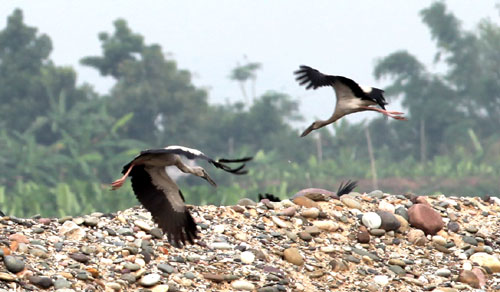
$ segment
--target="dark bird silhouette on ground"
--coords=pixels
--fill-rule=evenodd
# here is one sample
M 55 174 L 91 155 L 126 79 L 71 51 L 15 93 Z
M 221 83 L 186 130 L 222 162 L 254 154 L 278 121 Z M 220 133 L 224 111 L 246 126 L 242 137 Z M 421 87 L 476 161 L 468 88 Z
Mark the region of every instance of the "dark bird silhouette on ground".
M 264 199 L 267 199 L 272 202 L 280 202 L 281 200 L 280 198 L 272 194 L 268 193 L 265 193 L 263 196 L 260 192 L 258 195 L 258 200 L 259 202 Z
M 388 111 L 384 108 L 387 103 L 383 95 L 384 91 L 378 88 L 366 87 L 361 87 L 354 81 L 348 78 L 342 76 L 326 75 L 310 67 L 302 65 L 299 70 L 293 73 L 297 75 L 296 79 L 300 85 L 305 85 L 307 89 L 316 89 L 323 86 L 331 86 L 335 91 L 337 98 L 336 106 L 332 115 L 328 120 L 318 120 L 311 124 L 301 135 L 302 138 L 312 131 L 316 130 L 334 122 L 346 115 L 357 112 L 364 111 L 377 111 L 389 117 L 399 120 L 406 120 L 402 112 L 392 111 Z M 381 108 L 371 106 L 377 105 Z
M 216 161 L 198 150 L 180 146 L 169 146 L 161 149 L 152 149 L 143 151 L 130 162 L 124 166 L 122 172 L 123 176 L 111 184 L 113 190 L 119 189 L 130 175 L 134 193 L 143 206 L 151 213 L 153 219 L 168 237 L 170 243 L 178 247 L 187 242 L 192 244 L 197 236 L 196 224 L 186 207 L 183 195 L 175 182 L 166 173 L 165 166 L 175 166 L 184 173 L 189 173 L 201 177 L 216 187 L 216 184 L 202 167 L 196 166 L 191 167 L 182 162 L 181 156 L 191 159 L 204 159 L 214 166 L 227 172 L 238 175 L 248 172 L 244 169 L 245 163 L 233 169 L 226 164 L 231 163 L 242 163 L 252 160 L 251 156 L 240 159 L 220 159 Z

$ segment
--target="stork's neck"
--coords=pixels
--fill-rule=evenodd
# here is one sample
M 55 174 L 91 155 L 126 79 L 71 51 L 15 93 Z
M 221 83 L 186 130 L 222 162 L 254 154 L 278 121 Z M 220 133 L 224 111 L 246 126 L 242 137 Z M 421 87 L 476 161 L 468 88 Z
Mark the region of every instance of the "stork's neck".
M 189 166 L 185 164 L 179 159 L 175 164 L 181 171 L 185 173 L 196 174 L 194 170 L 194 169 Z
M 334 122 L 338 120 L 339 119 L 344 116 L 344 114 L 339 112 L 340 111 L 335 111 L 333 115 L 328 119 L 324 121 L 320 121 L 321 123 L 321 127 L 325 126 Z

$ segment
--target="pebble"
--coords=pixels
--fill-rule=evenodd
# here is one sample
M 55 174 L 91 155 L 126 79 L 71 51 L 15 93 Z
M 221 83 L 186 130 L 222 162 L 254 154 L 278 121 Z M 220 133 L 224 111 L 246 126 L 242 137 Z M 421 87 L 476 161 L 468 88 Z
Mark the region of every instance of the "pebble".
M 7 268 L 7 270 L 13 273 L 17 273 L 21 271 L 25 268 L 25 263 L 19 258 L 14 256 L 6 255 L 8 256 L 4 256 L 3 260 L 6 268 Z
M 71 283 L 69 281 L 64 278 L 59 278 L 54 281 L 54 287 L 57 291 L 57 289 L 62 289 L 71 287 Z
M 79 225 L 72 221 L 65 221 L 59 230 L 59 234 L 65 236 L 67 240 L 80 241 L 85 237 L 86 233 L 84 229 L 78 226 Z
M 304 259 L 297 248 L 289 248 L 284 250 L 284 259 L 289 262 L 295 265 L 300 266 L 304 264 Z
M 250 199 L 247 198 L 244 198 L 240 199 L 237 203 L 237 205 L 244 206 L 256 206 L 257 204 L 256 202 Z
M 298 234 L 299 238 L 300 238 L 305 241 L 311 241 L 313 237 L 312 237 L 310 233 L 306 232 L 302 231 L 304 232 L 299 232 Z
M 291 227 L 291 225 L 290 223 L 283 220 L 282 220 L 276 216 L 272 216 L 271 218 L 274 223 L 278 226 L 282 228 L 286 228 Z
M 97 226 L 97 225 L 99 221 L 99 219 L 95 217 L 86 217 L 84 220 L 83 224 L 86 226 L 92 227 Z
M 142 220 L 138 220 L 140 219 L 134 221 L 134 225 L 147 232 L 149 232 L 153 229 L 151 225 L 148 223 Z
M 388 201 L 382 200 L 379 203 L 378 207 L 379 211 L 383 211 L 388 212 L 392 214 L 396 213 L 395 212 L 395 206 L 393 204 L 386 202 Z
M 319 217 L 320 211 L 318 208 L 307 208 L 301 211 L 301 216 L 305 217 L 306 218 L 310 218 L 315 219 Z
M 255 260 L 255 256 L 252 252 L 248 251 L 245 251 L 241 253 L 240 258 L 243 263 L 247 264 L 251 264 Z
M 160 281 L 161 277 L 159 274 L 154 273 L 143 276 L 140 280 L 139 283 L 139 284 L 145 287 L 150 287 L 155 285 Z
M 33 276 L 29 276 L 28 278 L 29 282 L 35 285 L 44 289 L 47 289 L 54 285 L 52 279 L 47 277 Z
M 70 254 L 69 257 L 78 262 L 83 263 L 87 263 L 90 259 L 89 257 L 82 253 L 72 253 L 74 254 Z
M 375 283 L 381 286 L 386 286 L 389 282 L 389 277 L 385 275 L 378 275 L 373 278 L 373 279 Z
M 496 255 L 491 255 L 487 253 L 483 252 L 479 252 L 470 256 L 469 260 L 472 262 L 476 263 L 481 266 L 487 268 L 493 272 L 494 273 L 499 273 L 500 271 L 500 261 Z
M 329 231 L 336 231 L 339 227 L 339 226 L 336 222 L 329 220 L 325 220 L 327 221 L 314 221 L 312 225 L 322 230 Z
M 174 267 L 170 266 L 172 265 L 166 264 L 160 264 L 156 267 L 159 267 L 157 268 L 163 272 L 170 274 L 174 272 L 175 271 Z
M 229 250 L 233 248 L 234 247 L 230 244 L 226 242 L 215 242 L 211 244 L 208 246 L 212 249 L 225 250 Z
M 255 285 L 248 281 L 242 280 L 238 280 L 231 282 L 231 287 L 236 290 L 249 291 L 251 291 L 255 289 Z
M 447 277 L 445 278 L 450 277 L 451 273 L 451 271 L 449 269 L 445 268 L 440 268 L 442 269 L 438 269 L 435 273 L 437 276 L 445 277 Z
M 368 212 L 364 214 L 363 213 L 362 220 L 361 218 L 363 224 L 368 228 L 371 229 L 375 229 L 380 227 L 382 223 L 382 219 L 381 218 L 377 213 L 373 212 Z
M 294 199 L 293 198 L 293 203 L 295 203 L 297 205 L 308 208 L 317 208 L 319 207 L 318 203 L 312 200 L 305 196 L 300 196 Z
M 347 195 L 340 197 L 341 202 L 346 206 L 353 209 L 361 209 L 362 207 L 361 203 L 357 200 Z

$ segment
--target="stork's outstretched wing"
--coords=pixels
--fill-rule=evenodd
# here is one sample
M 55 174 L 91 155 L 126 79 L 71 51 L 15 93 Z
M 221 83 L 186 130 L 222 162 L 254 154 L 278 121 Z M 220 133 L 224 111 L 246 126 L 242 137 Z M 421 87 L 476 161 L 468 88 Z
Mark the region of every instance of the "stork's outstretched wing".
M 202 152 L 196 149 L 180 146 L 173 145 L 165 148 L 144 150 L 128 164 L 124 166 L 122 173 L 123 173 L 127 170 L 131 163 L 138 159 L 148 155 L 169 154 L 174 154 L 181 155 L 189 159 L 203 159 L 207 161 L 213 165 L 217 168 L 221 169 L 227 172 L 239 175 L 247 173 L 247 170 L 242 170 L 245 166 L 244 162 L 247 162 L 253 159 L 253 157 L 246 157 L 238 159 L 223 159 L 215 160 L 209 157 Z M 244 163 L 236 168 L 232 168 L 226 164 L 229 163 Z
M 180 190 L 171 188 L 160 188 L 161 182 L 156 182 L 154 178 L 146 171 L 144 165 L 136 165 L 130 173 L 133 190 L 137 198 L 141 203 L 151 214 L 153 219 L 167 236 L 169 240 L 174 246 L 179 247 L 187 242 L 194 244 L 194 239 L 198 238 L 196 224 L 184 203 L 184 199 Z
M 298 70 L 293 73 L 297 75 L 296 79 L 300 85 L 305 85 L 307 89 L 316 89 L 323 86 L 332 86 L 334 89 L 338 98 L 353 98 L 355 97 L 376 102 L 381 108 L 385 109 L 384 105 L 387 104 L 383 95 L 384 91 L 380 89 L 369 87 L 363 90 L 358 83 L 353 80 L 343 76 L 326 75 L 315 69 L 305 65 L 301 65 L 299 70 Z
M 293 73 L 297 75 L 296 79 L 300 85 L 305 85 L 307 90 L 312 88 L 316 89 L 323 86 L 334 86 L 335 80 L 335 76 L 330 75 L 326 75 L 322 73 L 317 70 L 305 65 L 301 65 L 299 70 L 298 70 Z

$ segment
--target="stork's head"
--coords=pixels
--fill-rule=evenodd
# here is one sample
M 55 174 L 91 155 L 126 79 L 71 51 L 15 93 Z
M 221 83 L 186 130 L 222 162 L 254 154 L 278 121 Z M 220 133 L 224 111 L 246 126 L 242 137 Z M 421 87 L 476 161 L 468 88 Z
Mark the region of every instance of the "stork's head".
M 204 168 L 197 166 L 195 167 L 193 167 L 194 173 L 196 175 L 208 181 L 211 185 L 216 186 L 216 184 L 213 180 L 208 174 L 205 170 Z
M 301 137 L 303 137 L 307 135 L 314 130 L 318 129 L 324 126 L 324 125 L 323 121 L 314 121 L 301 135 Z

